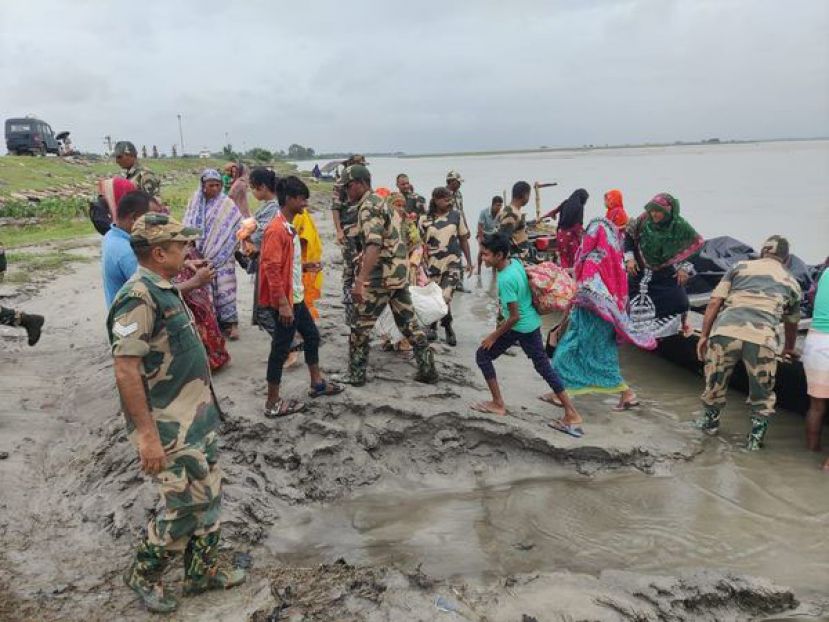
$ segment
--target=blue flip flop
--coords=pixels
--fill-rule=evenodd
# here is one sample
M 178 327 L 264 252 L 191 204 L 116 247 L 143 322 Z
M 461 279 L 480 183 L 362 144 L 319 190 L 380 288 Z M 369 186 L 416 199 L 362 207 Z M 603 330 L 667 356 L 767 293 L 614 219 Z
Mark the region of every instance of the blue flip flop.
M 580 438 L 584 436 L 584 432 L 582 427 L 576 425 L 564 423 L 561 419 L 555 419 L 547 423 L 549 426 L 555 430 L 571 436 L 575 438 Z

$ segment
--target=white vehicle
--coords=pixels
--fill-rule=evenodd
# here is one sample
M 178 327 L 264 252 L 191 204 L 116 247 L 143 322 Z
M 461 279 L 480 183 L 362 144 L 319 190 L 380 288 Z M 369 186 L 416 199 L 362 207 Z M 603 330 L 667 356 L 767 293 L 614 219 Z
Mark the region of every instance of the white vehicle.
M 209 159 L 211 156 L 210 150 L 204 149 L 199 152 L 198 157 L 201 159 Z

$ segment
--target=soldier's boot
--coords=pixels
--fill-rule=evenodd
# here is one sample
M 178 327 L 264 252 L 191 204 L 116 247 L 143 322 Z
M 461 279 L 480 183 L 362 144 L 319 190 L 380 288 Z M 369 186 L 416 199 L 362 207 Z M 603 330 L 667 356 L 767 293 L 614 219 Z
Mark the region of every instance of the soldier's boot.
M 149 611 L 159 613 L 168 613 L 176 610 L 179 602 L 171 595 L 166 592 L 162 583 L 162 575 L 171 557 L 162 546 L 154 545 L 144 540 L 136 550 L 134 559 L 130 567 L 123 577 L 125 584 L 136 593 Z
M 427 340 L 431 342 L 437 341 L 438 337 L 437 328 L 437 322 L 430 324 L 426 331 Z
M 452 322 L 447 322 L 443 327 L 446 331 L 446 343 L 454 348 L 458 343 L 458 339 L 455 335 L 455 331 L 452 328 Z
M 367 342 L 363 343 L 359 343 L 352 337 L 349 342 L 349 367 L 348 376 L 339 379 L 345 383 L 354 386 L 364 386 L 366 383 L 366 374 L 369 348 Z
M 719 432 L 720 422 L 720 410 L 714 407 L 707 406 L 704 411 L 703 417 L 695 421 L 695 426 L 708 435 L 715 435 Z
M 418 372 L 415 376 L 415 381 L 426 384 L 435 384 L 439 381 L 439 376 L 435 366 L 434 357 L 434 353 L 431 348 L 427 346 L 415 346 L 414 351 L 414 357 L 418 368 Z
M 746 448 L 749 451 L 759 451 L 764 445 L 764 439 L 767 432 L 768 424 L 768 419 L 764 417 L 758 417 L 752 416 L 751 419 L 752 427 L 747 437 Z
M 39 341 L 41 334 L 41 330 L 44 323 L 44 317 L 40 315 L 21 313 L 20 326 L 24 327 L 27 333 L 29 346 L 34 346 Z
M 205 535 L 191 537 L 184 554 L 184 561 L 185 575 L 183 585 L 183 593 L 188 596 L 210 590 L 229 589 L 245 583 L 247 573 L 242 569 L 223 566 L 219 563 L 218 554 L 220 531 L 218 530 Z

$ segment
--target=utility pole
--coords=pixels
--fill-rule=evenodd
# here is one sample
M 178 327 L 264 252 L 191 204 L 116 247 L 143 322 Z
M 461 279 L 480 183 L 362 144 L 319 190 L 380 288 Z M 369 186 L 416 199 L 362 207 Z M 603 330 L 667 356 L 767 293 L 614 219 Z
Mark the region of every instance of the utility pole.
M 182 116 L 180 113 L 177 115 L 180 135 L 180 144 L 181 152 L 182 158 L 185 153 L 183 137 L 182 122 Z
M 112 153 L 112 139 L 110 135 L 106 135 L 105 137 L 104 135 L 104 140 L 107 146 L 107 153 L 108 155 Z

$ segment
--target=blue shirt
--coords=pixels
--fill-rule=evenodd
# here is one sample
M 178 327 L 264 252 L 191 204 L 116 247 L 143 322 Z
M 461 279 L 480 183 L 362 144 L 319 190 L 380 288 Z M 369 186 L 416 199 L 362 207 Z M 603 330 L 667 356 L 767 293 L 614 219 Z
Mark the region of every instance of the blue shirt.
M 497 214 L 493 217 L 491 206 L 481 211 L 478 222 L 481 226 L 484 234 L 492 234 L 499 230 L 500 226 L 499 220 Z
M 137 259 L 130 245 L 130 234 L 113 224 L 110 230 L 104 235 L 102 245 L 102 270 L 104 291 L 107 307 L 110 307 L 117 293 L 126 282 L 135 272 L 138 266 Z
M 500 301 L 502 318 L 506 320 L 510 315 L 508 305 L 514 302 L 518 304 L 519 320 L 511 329 L 517 332 L 522 333 L 530 333 L 541 327 L 542 322 L 540 316 L 533 305 L 531 292 L 527 275 L 523 266 L 519 260 L 512 258 L 509 265 L 504 269 L 497 272 L 497 279 L 498 293 Z

